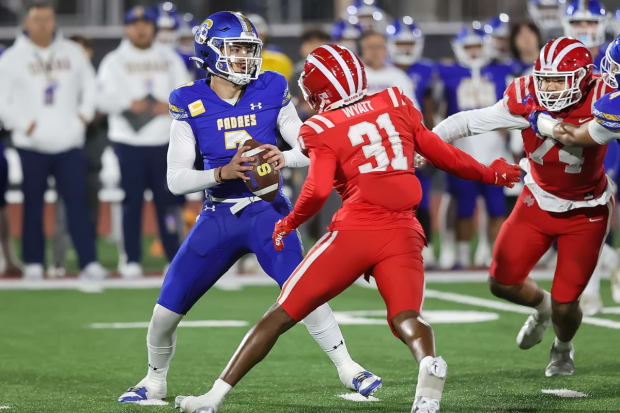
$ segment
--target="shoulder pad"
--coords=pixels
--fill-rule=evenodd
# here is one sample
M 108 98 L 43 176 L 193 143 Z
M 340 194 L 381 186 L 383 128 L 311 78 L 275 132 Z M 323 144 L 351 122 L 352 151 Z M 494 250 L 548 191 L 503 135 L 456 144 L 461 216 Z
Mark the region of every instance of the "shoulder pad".
M 532 81 L 531 76 L 525 76 L 514 79 L 504 93 L 503 101 L 505 105 L 511 114 L 516 115 L 524 115 L 529 114 L 528 105 L 528 101 L 537 102 L 536 98 L 530 91 L 530 85 Z
M 178 87 L 171 92 L 169 96 L 169 111 L 172 118 L 178 120 L 187 119 L 189 116 L 188 109 L 186 105 L 187 95 L 186 97 L 187 91 L 186 87 L 191 87 L 194 83 L 193 81 L 184 84 Z
M 604 127 L 615 131 L 620 130 L 620 91 L 614 91 L 616 92 L 609 93 L 603 96 L 594 103 L 592 113 L 595 117 L 596 121 Z

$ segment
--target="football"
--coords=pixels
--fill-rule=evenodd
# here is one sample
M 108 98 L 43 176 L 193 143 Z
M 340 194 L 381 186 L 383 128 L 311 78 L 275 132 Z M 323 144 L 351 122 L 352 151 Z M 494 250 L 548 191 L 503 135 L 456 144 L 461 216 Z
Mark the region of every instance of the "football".
M 279 170 L 275 170 L 276 163 L 270 164 L 264 158 L 268 151 L 267 149 L 260 148 L 261 143 L 253 139 L 245 140 L 242 145 L 249 148 L 243 154 L 244 157 L 255 157 L 254 161 L 248 164 L 254 167 L 245 173 L 250 179 L 244 182 L 249 190 L 255 195 L 268 202 L 272 202 L 276 198 L 280 185 L 280 175 Z

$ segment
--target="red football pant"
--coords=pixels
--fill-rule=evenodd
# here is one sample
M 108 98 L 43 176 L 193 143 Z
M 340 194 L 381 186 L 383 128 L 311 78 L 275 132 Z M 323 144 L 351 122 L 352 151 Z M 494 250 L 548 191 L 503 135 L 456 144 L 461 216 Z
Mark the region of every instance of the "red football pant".
M 540 208 L 527 186 L 521 194 L 512 212 L 501 228 L 495 243 L 490 275 L 501 284 L 514 285 L 522 284 L 541 257 L 552 245 L 553 241 L 557 240 L 558 258 L 551 291 L 552 296 L 557 302 L 564 303 L 572 302 L 578 299 L 588 282 L 596 265 L 603 244 L 608 232 L 613 208 L 613 199 L 606 205 L 588 208 L 582 208 L 562 213 L 554 213 L 545 211 Z
M 386 230 L 345 230 L 329 232 L 319 240 L 291 275 L 283 287 L 277 302 L 295 321 L 300 321 L 316 308 L 334 297 L 347 288 L 363 274 L 373 274 L 380 292 L 386 304 L 388 323 L 394 334 L 398 337 L 391 325 L 391 319 L 397 314 L 406 310 L 413 310 L 419 312 L 423 297 L 424 279 L 423 264 L 421 252 L 425 242 L 424 237 L 414 230 L 405 228 Z

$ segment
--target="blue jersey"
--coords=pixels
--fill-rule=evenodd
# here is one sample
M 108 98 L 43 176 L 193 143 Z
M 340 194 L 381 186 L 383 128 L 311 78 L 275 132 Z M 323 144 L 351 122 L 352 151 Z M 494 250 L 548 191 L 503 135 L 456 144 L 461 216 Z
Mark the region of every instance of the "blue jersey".
M 479 81 L 473 81 L 471 69 L 457 64 L 448 65 L 440 64 L 437 67 L 439 77 L 444 86 L 444 93 L 447 103 L 447 116 L 461 111 L 480 108 L 490 106 L 494 104 L 503 97 L 503 93 L 513 76 L 513 70 L 512 65 L 492 63 L 482 68 Z
M 620 91 L 614 91 L 603 96 L 596 101 L 593 106 L 592 113 L 595 117 L 596 121 L 607 129 L 616 132 L 620 132 Z
M 407 73 L 414 83 L 415 100 L 422 109 L 423 106 L 423 101 L 425 94 L 431 89 L 433 77 L 435 71 L 433 62 L 427 59 L 423 59 L 411 65 L 407 70 Z
M 277 118 L 281 108 L 289 103 L 290 97 L 286 79 L 279 73 L 267 71 L 246 86 L 245 90 L 236 104 L 232 105 L 219 98 L 210 87 L 207 78 L 192 82 L 175 89 L 170 95 L 170 113 L 174 119 L 185 121 L 191 126 L 202 158 L 205 170 L 216 168 L 228 164 L 236 153 L 238 145 L 251 138 L 265 144 L 277 145 Z M 206 190 L 213 197 L 222 198 L 237 198 L 253 196 L 241 179 L 223 182 Z

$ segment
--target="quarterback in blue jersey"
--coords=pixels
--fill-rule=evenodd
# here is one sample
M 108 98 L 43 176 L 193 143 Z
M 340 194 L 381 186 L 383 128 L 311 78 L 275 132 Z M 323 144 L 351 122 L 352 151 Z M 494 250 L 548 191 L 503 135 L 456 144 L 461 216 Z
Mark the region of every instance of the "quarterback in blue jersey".
M 620 148 L 617 140 L 620 139 L 620 67 L 620 35 L 606 48 L 605 55 L 601 62 L 602 77 L 606 84 L 618 90 L 605 94 L 594 103 L 592 111 L 593 119 L 589 122 L 578 126 L 556 120 L 547 112 L 536 112 L 529 118 L 532 125 L 539 134 L 552 137 L 567 146 L 581 146 L 608 145 L 608 150 L 605 160 L 605 168 L 609 177 L 614 179 L 617 184 L 620 173 Z M 602 267 L 607 263 L 618 261 L 617 254 L 609 245 L 605 245 L 593 274 L 581 298 L 581 304 L 584 314 L 589 315 L 594 314 L 602 309 L 602 302 L 600 297 L 599 288 Z M 616 269 L 612 274 L 612 296 L 615 302 L 620 302 L 620 272 Z
M 489 50 L 489 43 L 480 23 L 476 22 L 463 28 L 452 41 L 452 46 L 456 59 L 455 64 L 438 64 L 437 68 L 446 104 L 446 116 L 459 112 L 489 106 L 500 100 L 514 71 L 511 65 L 491 60 L 492 55 Z M 505 212 L 505 200 L 503 188 L 467 181 L 451 175 L 447 175 L 447 189 L 456 202 L 456 260 L 452 264 L 454 249 L 446 245 L 440 256 L 440 266 L 449 268 L 453 265 L 460 267 L 470 267 L 471 248 L 470 244 L 475 232 L 474 217 L 478 195 L 483 197 L 489 219 L 488 232 L 480 234 L 485 243 L 479 244 L 477 265 L 490 265 L 490 249 L 489 244 L 493 242 L 503 221 Z M 475 139 L 465 139 L 458 143 L 458 147 L 471 155 L 481 163 L 487 164 L 497 157 L 508 157 L 505 137 L 499 132 L 493 131 L 480 136 Z
M 170 94 L 170 113 L 173 118 L 168 156 L 167 184 L 173 193 L 180 194 L 206 190 L 206 199 L 197 221 L 174 258 L 166 275 L 147 333 L 148 369 L 146 377 L 119 397 L 119 402 L 137 402 L 148 399 L 166 398 L 167 386 L 166 376 L 176 343 L 176 329 L 183 316 L 244 253 L 255 253 L 263 269 L 281 287 L 302 259 L 302 247 L 299 238 L 293 238 L 280 253 L 275 251 L 271 237 L 276 222 L 291 211 L 290 201 L 280 192 L 272 203 L 265 202 L 248 191 L 243 181 L 250 166 L 243 165 L 251 159 L 241 156 L 245 149 L 242 142 L 251 138 L 260 142 L 269 152 L 270 162 L 278 161 L 278 168 L 304 166 L 310 163 L 296 144 L 301 123 L 291 102 L 285 77 L 274 72 L 260 74 L 262 44 L 252 23 L 242 14 L 235 12 L 217 12 L 203 21 L 195 36 L 195 60 L 209 73 L 209 77 L 179 87 Z M 351 359 L 332 311 L 326 303 L 303 320 L 309 332 L 334 363 L 340 379 L 346 387 L 368 397 L 381 386 L 381 379 L 368 371 Z M 278 131 L 294 149 L 281 153 L 275 145 Z M 204 171 L 193 170 L 196 144 L 204 164 Z

